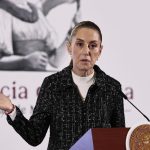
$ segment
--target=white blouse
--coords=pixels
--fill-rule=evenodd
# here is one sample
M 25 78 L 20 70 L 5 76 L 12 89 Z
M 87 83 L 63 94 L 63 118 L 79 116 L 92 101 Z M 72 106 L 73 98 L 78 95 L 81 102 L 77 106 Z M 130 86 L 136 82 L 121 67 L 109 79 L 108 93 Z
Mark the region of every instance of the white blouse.
M 88 76 L 84 77 L 83 77 L 76 75 L 72 70 L 72 77 L 74 82 L 77 86 L 79 90 L 83 100 L 85 100 L 86 97 L 90 86 L 93 84 L 94 84 L 95 81 L 94 72 Z

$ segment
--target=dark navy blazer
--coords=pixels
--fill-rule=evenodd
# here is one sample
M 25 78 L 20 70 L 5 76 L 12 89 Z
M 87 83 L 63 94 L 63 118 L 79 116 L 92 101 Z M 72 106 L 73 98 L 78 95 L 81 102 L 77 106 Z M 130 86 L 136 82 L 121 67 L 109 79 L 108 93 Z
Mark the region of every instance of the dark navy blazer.
M 48 128 L 50 127 L 50 136 L 49 141 L 48 150 L 68 150 L 88 129 L 93 128 L 103 128 L 120 127 L 124 127 L 125 123 L 123 103 L 123 99 L 120 93 L 121 89 L 121 86 L 119 82 L 104 73 L 99 67 L 95 65 L 94 67 L 95 73 L 95 82 L 89 89 L 85 101 L 83 101 L 78 88 L 73 81 L 71 71 L 72 67 L 70 65 L 61 71 L 45 78 L 41 87 L 40 91 L 35 108 L 33 114 L 29 120 L 24 117 L 17 106 L 17 115 L 14 121 L 7 117 L 8 121 L 21 136 L 31 145 L 35 146 L 41 143 L 46 133 Z

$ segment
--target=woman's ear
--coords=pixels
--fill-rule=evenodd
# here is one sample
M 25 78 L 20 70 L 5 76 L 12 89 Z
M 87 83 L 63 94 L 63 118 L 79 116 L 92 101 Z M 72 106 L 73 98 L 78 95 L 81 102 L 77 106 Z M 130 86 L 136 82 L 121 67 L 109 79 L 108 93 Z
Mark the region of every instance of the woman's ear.
M 71 44 L 71 42 L 69 41 L 66 42 L 67 49 L 69 54 L 72 55 Z
M 101 44 L 100 48 L 99 52 L 100 50 L 99 54 L 101 55 L 103 48 L 103 44 L 102 46 Z
M 97 59 L 97 61 L 100 56 L 103 48 L 103 45 L 101 45 L 99 50 L 99 54 Z
M 100 55 L 103 49 L 103 45 L 101 45 L 100 48 Z

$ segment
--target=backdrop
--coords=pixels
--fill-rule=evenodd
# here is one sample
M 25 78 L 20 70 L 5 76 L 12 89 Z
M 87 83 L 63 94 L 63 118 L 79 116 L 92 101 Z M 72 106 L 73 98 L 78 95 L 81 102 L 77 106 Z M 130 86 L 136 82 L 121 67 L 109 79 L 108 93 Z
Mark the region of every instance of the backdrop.
M 69 3 L 62 4 L 56 7 L 49 12 L 47 16 L 48 21 L 53 27 L 57 36 L 55 37 L 57 49 L 62 44 L 68 33 L 72 25 L 77 21 L 84 20 L 90 20 L 98 24 L 102 31 L 103 37 L 103 46 L 104 46 L 101 57 L 97 63 L 101 68 L 103 70 L 108 74 L 121 82 L 123 91 L 134 104 L 144 113 L 150 118 L 150 97 L 149 93 L 150 75 L 149 63 L 150 47 L 149 41 L 150 37 L 150 22 L 149 17 L 150 11 L 149 7 L 150 3 L 149 0 L 121 0 L 115 0 L 111 1 L 105 0 L 80 0 L 80 7 L 75 3 L 67 4 Z M 66 52 L 66 48 L 63 48 L 64 55 L 61 55 L 63 59 L 57 68 L 53 68 L 46 71 L 26 71 L 22 69 L 21 71 L 0 70 L 0 91 L 9 96 L 16 105 L 19 106 L 22 111 L 27 118 L 31 116 L 36 100 L 39 88 L 44 78 L 45 77 L 60 70 L 69 64 L 70 59 Z M 0 113 L 0 150 L 11 150 L 9 149 L 17 150 L 23 149 L 24 150 L 42 150 L 47 149 L 49 133 L 41 144 L 35 148 L 27 144 L 13 129 L 6 121 L 6 117 L 1 110 Z M 126 123 L 127 128 L 135 124 L 146 121 L 144 117 L 127 102 L 124 100 Z M 73 22 L 75 14 L 77 20 Z M 12 39 L 9 39 L 10 43 Z M 11 36 L 6 37 L 11 38 Z

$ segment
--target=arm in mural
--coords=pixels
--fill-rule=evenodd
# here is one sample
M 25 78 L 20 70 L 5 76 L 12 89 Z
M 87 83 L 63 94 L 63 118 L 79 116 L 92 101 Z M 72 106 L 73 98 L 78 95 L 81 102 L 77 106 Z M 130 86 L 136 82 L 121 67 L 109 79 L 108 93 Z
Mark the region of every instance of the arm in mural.
M 42 7 L 43 11 L 44 14 L 47 15 L 51 9 L 61 4 L 66 3 L 72 3 L 76 1 L 77 0 L 45 0 L 45 2 L 44 2 Z
M 9 1 L 3 0 L 1 0 L 0 3 L 0 8 L 3 9 L 11 14 L 16 17 L 24 21 L 29 22 L 34 22 L 38 20 L 38 15 L 37 10 L 35 6 L 33 4 L 29 3 L 28 4 L 32 11 L 30 13 L 28 10 L 21 8 L 17 6 L 13 3 Z
M 1 57 L 0 62 L 0 70 L 31 70 L 44 71 L 46 70 L 46 66 L 48 61 L 47 54 L 44 52 L 34 52 L 32 53 L 31 53 L 25 56 L 12 55 L 3 57 Z
M 57 67 L 58 69 L 64 62 L 64 58 L 67 58 L 68 57 L 68 53 L 66 49 L 66 42 L 68 39 L 68 37 L 71 33 L 72 28 L 78 23 L 81 21 L 81 17 L 80 4 L 80 0 L 75 0 L 77 3 L 76 13 L 75 13 L 73 18 L 71 22 L 71 24 L 65 39 L 64 40 L 61 44 L 57 49 L 55 52 L 55 55 L 53 55 L 52 59 L 49 60 L 49 63 L 53 66 Z M 68 0 L 68 2 L 75 2 L 72 0 L 73 1 L 69 0 Z

